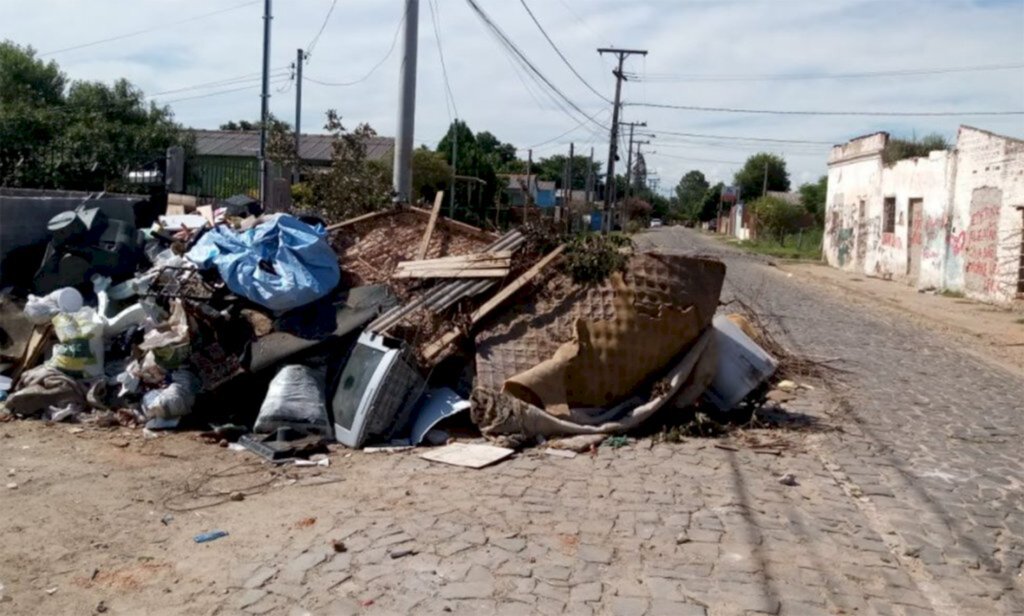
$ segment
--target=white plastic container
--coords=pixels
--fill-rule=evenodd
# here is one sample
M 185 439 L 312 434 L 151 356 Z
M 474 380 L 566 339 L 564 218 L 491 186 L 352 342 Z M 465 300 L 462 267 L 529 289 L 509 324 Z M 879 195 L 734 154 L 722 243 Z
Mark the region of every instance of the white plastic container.
M 709 401 L 722 411 L 732 410 L 749 394 L 772 375 L 778 367 L 778 362 L 751 339 L 735 324 L 722 314 L 713 319 L 718 356 L 718 367 L 714 380 L 705 395 Z

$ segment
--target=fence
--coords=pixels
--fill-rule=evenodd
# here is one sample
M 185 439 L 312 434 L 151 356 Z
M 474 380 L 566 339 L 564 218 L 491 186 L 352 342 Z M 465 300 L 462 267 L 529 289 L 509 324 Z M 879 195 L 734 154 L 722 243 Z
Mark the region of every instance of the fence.
M 193 156 L 186 162 L 185 175 L 185 193 L 201 197 L 226 198 L 239 194 L 257 197 L 259 189 L 259 164 L 256 158 L 247 158 Z

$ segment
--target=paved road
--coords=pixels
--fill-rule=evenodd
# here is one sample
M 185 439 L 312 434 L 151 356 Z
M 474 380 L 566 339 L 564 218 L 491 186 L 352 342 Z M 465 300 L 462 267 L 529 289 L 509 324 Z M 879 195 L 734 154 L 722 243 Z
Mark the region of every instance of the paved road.
M 84 433 L 68 445 L 68 435 L 27 424 L 9 424 L 0 461 L 33 480 L 6 494 L 0 536 L 23 538 L 0 549 L 0 579 L 11 600 L 0 597 L 0 613 L 67 613 L 46 605 L 80 606 L 85 614 L 102 599 L 112 614 L 602 614 L 628 615 L 871 614 L 1024 614 L 1021 573 L 1024 556 L 1022 429 L 1024 382 L 947 345 L 941 337 L 883 316 L 848 307 L 820 287 L 810 287 L 757 259 L 682 229 L 666 228 L 640 236 L 641 246 L 715 254 L 728 264 L 726 298 L 741 296 L 775 318 L 789 344 L 807 354 L 844 360 L 835 392 L 819 387 L 786 406 L 817 420 L 812 430 L 753 430 L 722 441 L 693 438 L 680 443 L 640 442 L 566 460 L 531 450 L 496 466 L 476 471 L 434 464 L 412 453 L 335 455 L 322 476 L 336 479 L 315 488 L 284 485 L 161 523 L 167 491 L 194 469 L 265 472 L 259 463 L 173 435 L 131 452 Z M 82 475 L 38 464 L 61 446 L 74 448 L 74 467 L 99 486 L 108 473 L 132 488 L 122 495 L 82 489 Z M 231 537 L 199 547 L 191 534 L 213 528 L 230 529 Z M 751 442 L 773 442 L 782 455 L 768 455 Z M 175 456 L 143 455 L 149 447 L 171 448 Z M 43 524 L 25 517 L 27 503 L 35 503 Z M 798 486 L 778 483 L 784 473 L 795 474 Z
M 773 318 L 794 348 L 811 355 L 842 358 L 843 374 L 834 396 L 817 389 L 790 408 L 819 418 L 825 430 L 764 436 L 790 444 L 785 456 L 761 455 L 737 441 L 735 451 L 702 439 L 676 444 L 639 443 L 565 461 L 532 452 L 490 469 L 472 471 L 435 466 L 411 456 L 360 458 L 346 471 L 363 477 L 325 530 L 233 572 L 235 591 L 222 608 L 268 614 L 300 607 L 314 613 L 725 615 L 740 614 L 1021 614 L 1024 534 L 1022 438 L 1024 382 L 954 349 L 933 334 L 846 306 L 823 290 L 813 290 L 758 259 L 686 230 L 668 228 L 644 234 L 640 246 L 713 254 L 728 263 L 726 299 L 739 296 Z M 345 540 L 348 552 L 336 555 L 325 546 L 333 539 Z M 782 486 L 776 479 L 785 472 L 797 475 L 799 486 Z M 392 560 L 394 551 L 414 550 L 416 554 Z
M 1024 555 L 1024 458 L 1020 442 L 1024 434 L 1024 380 L 959 351 L 939 336 L 899 321 L 851 308 L 764 265 L 765 261 L 690 231 L 667 229 L 644 235 L 640 244 L 678 250 L 694 250 L 721 257 L 728 265 L 726 295 L 752 300 L 763 311 L 774 316 L 795 348 L 812 355 L 842 358 L 851 373 L 843 376 L 843 436 L 832 438 L 818 450 L 821 460 L 848 494 L 861 495 L 856 501 L 870 528 L 882 537 L 899 563 L 912 572 L 918 587 L 924 589 L 931 608 L 947 613 L 1024 613 L 1021 592 Z

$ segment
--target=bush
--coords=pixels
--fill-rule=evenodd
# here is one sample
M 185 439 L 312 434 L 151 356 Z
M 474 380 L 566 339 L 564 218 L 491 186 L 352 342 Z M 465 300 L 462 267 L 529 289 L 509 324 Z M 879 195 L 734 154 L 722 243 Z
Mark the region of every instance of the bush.
M 770 237 L 782 243 L 786 235 L 796 230 L 799 222 L 805 211 L 801 206 L 793 204 L 776 197 L 764 197 L 753 202 L 749 206 L 756 219 L 757 235 L 766 239 Z
M 603 235 L 594 233 L 583 233 L 572 238 L 568 243 L 566 251 L 565 267 L 576 284 L 592 285 L 602 282 L 615 272 L 624 270 L 632 253 L 633 243 L 627 236 L 616 234 Z

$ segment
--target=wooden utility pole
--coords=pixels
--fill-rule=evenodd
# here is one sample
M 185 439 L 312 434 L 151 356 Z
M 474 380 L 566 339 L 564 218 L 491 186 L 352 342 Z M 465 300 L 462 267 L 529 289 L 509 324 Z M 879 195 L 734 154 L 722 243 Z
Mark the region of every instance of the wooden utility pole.
M 610 53 L 618 56 L 618 68 L 612 71 L 616 78 L 616 86 L 610 134 L 609 158 L 607 168 L 604 210 L 602 217 L 603 232 L 611 231 L 610 218 L 610 213 L 615 201 L 615 162 L 618 157 L 617 150 L 617 143 L 619 132 L 619 117 L 622 81 L 626 80 L 623 70 L 624 59 L 629 55 L 638 54 L 646 56 L 648 50 L 637 50 L 610 48 L 600 48 L 596 50 L 601 54 Z
M 594 189 L 594 178 L 593 169 L 594 149 L 592 146 L 590 153 L 589 162 L 587 170 L 585 189 L 585 200 L 588 207 L 591 202 Z
M 638 122 L 623 122 L 622 125 L 627 125 L 630 127 L 627 159 L 626 180 L 626 198 L 630 197 L 632 180 L 632 156 L 634 141 L 634 130 L 636 126 L 647 127 L 646 122 L 636 123 Z
M 764 177 L 762 197 L 766 196 L 767 192 L 768 180 L 768 170 L 769 164 L 766 159 L 764 170 Z

